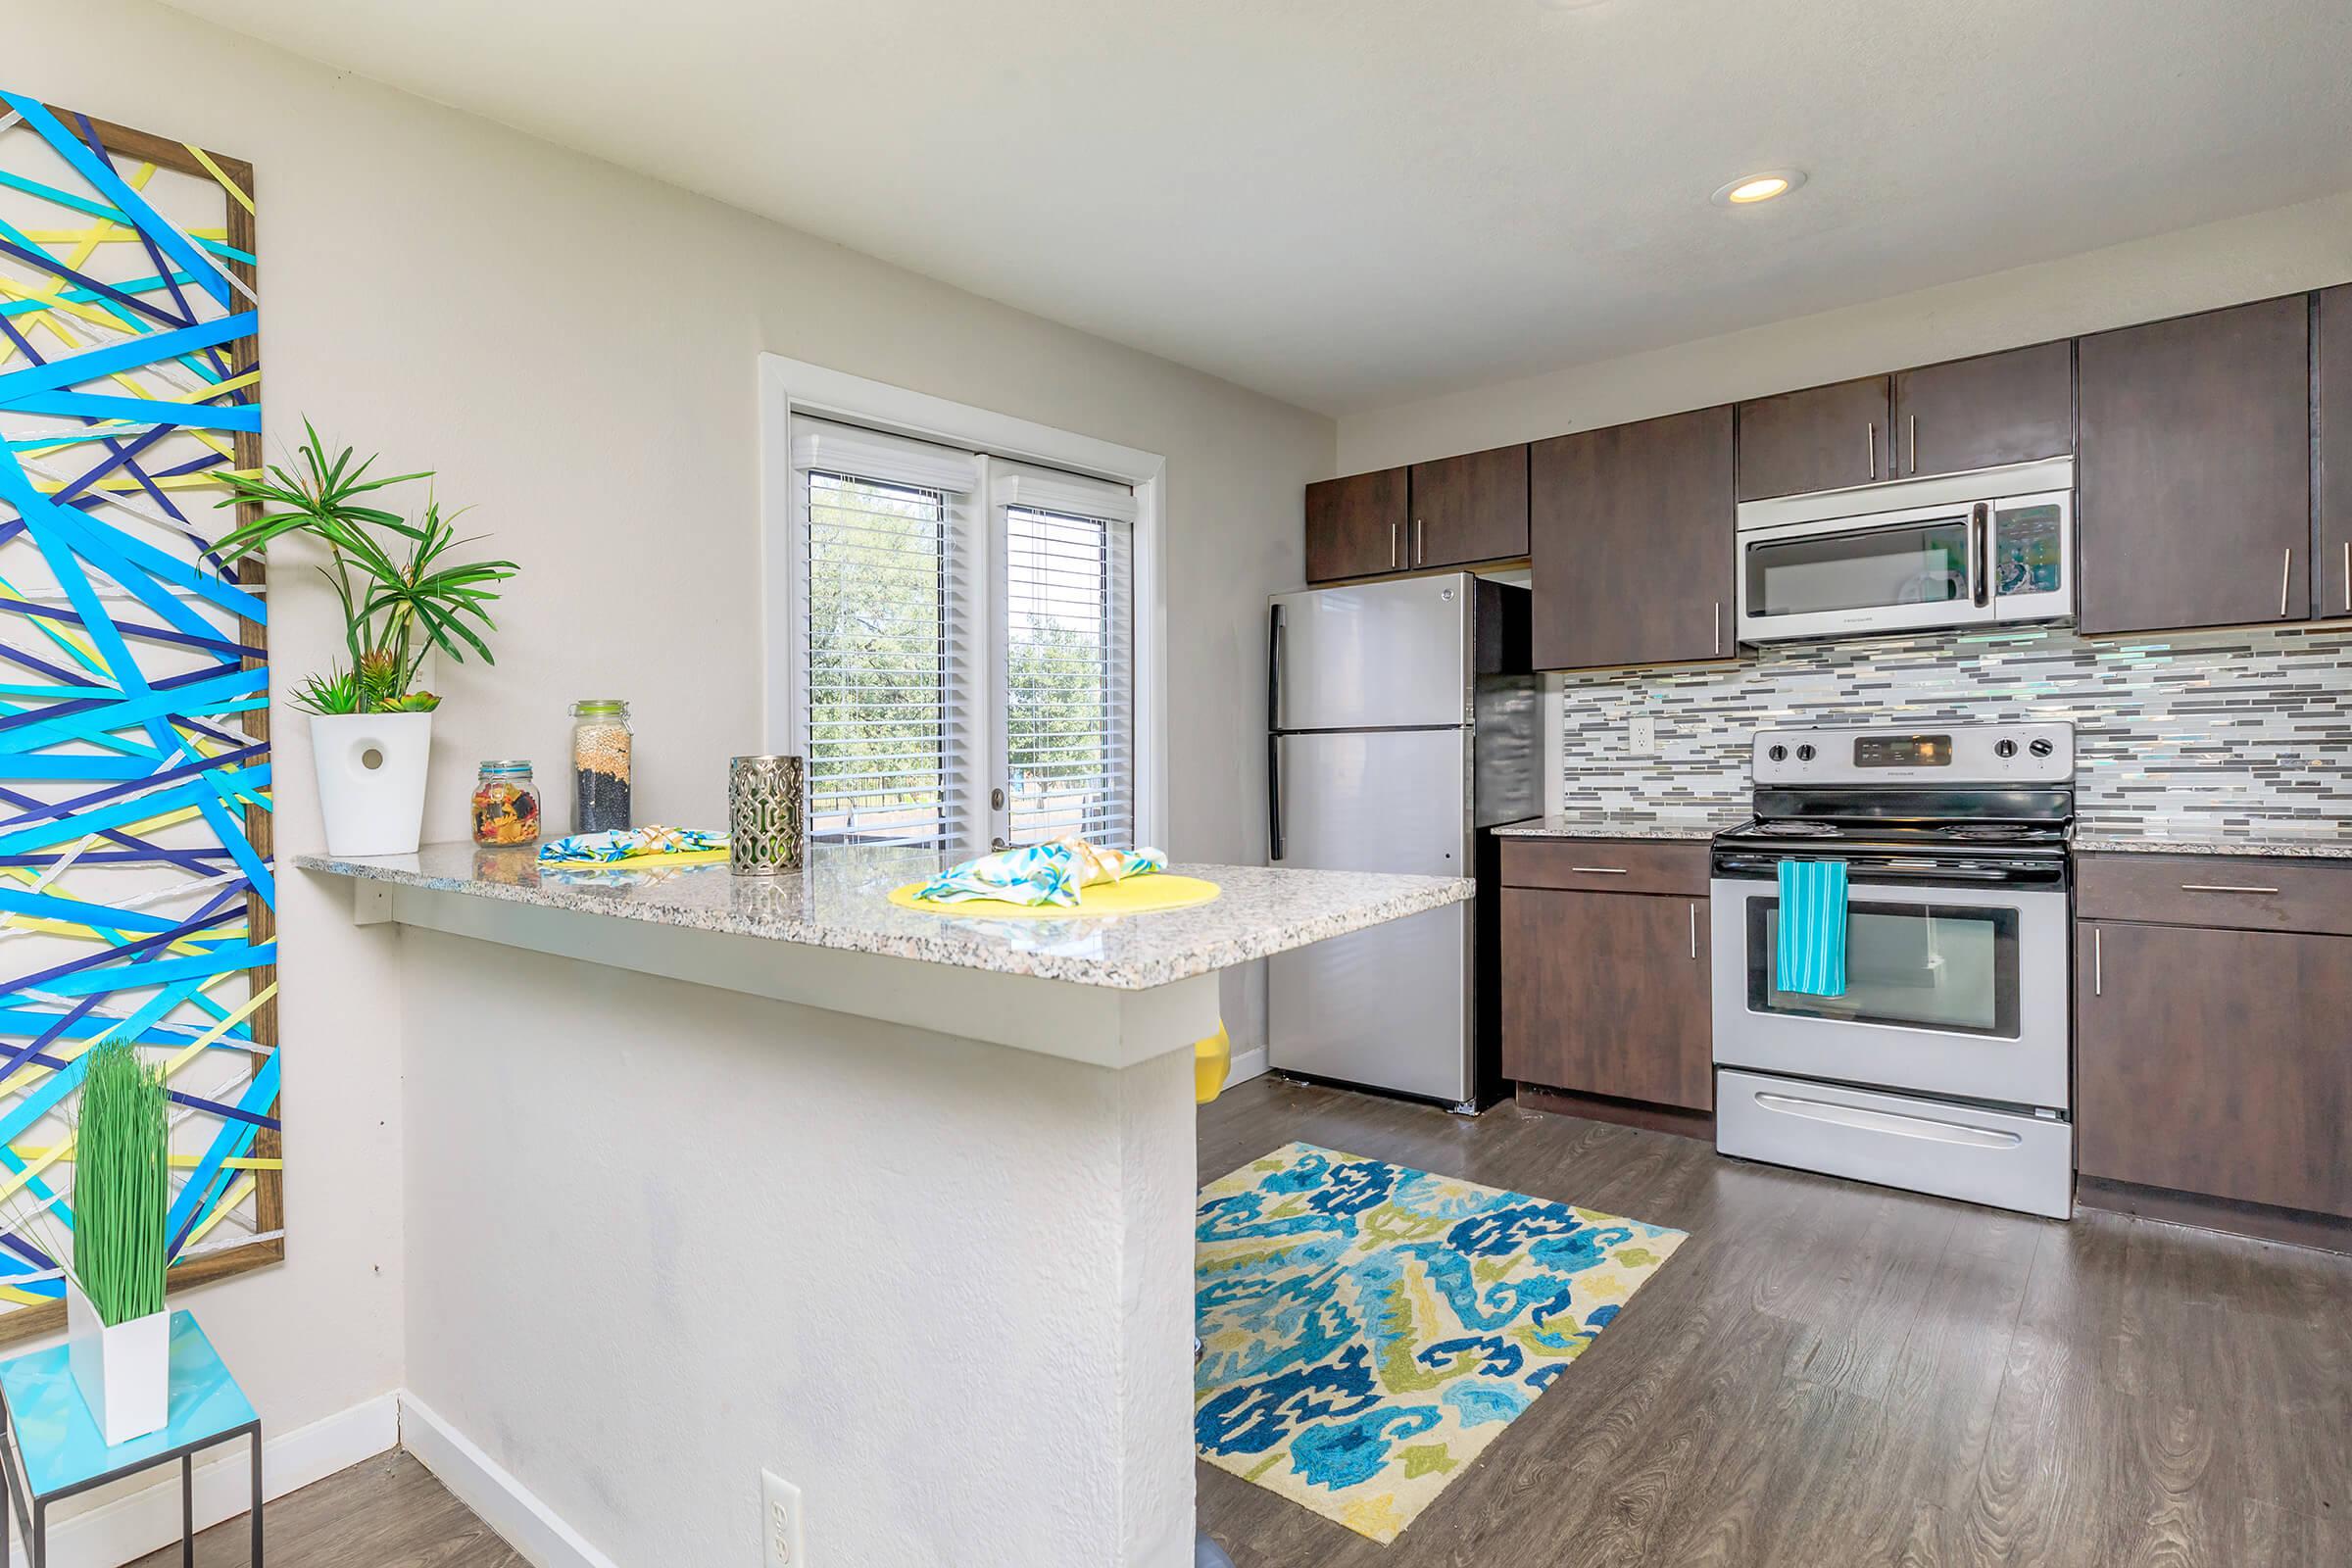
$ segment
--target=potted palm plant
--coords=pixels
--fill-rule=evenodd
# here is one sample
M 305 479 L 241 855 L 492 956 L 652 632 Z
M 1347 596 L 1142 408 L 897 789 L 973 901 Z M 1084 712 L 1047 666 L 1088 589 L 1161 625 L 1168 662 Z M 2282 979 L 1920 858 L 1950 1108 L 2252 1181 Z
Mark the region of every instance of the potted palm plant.
M 109 1446 L 160 1430 L 167 1422 L 169 1398 L 169 1315 L 165 1306 L 168 1140 L 167 1092 L 162 1075 L 143 1064 L 127 1041 L 102 1043 L 87 1054 L 75 1128 L 73 1266 L 67 1280 L 70 1371 Z
M 424 662 L 436 651 L 461 663 L 469 652 L 496 662 L 481 633 L 496 631 L 487 607 L 499 597 L 494 586 L 515 574 L 512 561 L 452 561 L 473 538 L 460 538 L 429 490 L 421 514 L 413 520 L 365 499 L 395 486 L 432 479 L 430 472 L 370 476 L 374 457 L 354 464 L 350 447 L 329 460 L 315 428 L 306 420 L 298 473 L 273 465 L 263 474 L 223 474 L 232 494 L 220 505 L 254 504 L 261 512 L 219 542 L 217 554 L 229 563 L 289 535 L 310 535 L 324 544 L 330 560 L 318 568 L 337 594 L 345 622 L 348 659 L 304 679 L 293 702 L 312 714 L 311 735 L 327 848 L 331 854 L 355 856 L 413 853 L 420 836 L 432 713 L 440 699 L 421 685 Z

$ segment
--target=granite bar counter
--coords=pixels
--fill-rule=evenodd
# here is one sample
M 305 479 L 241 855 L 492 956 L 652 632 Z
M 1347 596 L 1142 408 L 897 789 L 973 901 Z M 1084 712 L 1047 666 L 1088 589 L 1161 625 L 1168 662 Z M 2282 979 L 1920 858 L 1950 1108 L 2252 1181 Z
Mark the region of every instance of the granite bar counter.
M 1602 839 L 1639 839 L 1706 841 L 1718 833 L 1749 821 L 1751 813 L 1745 809 L 1730 808 L 1708 813 L 1612 814 L 1553 814 L 1494 828 L 1497 836 L 1517 838 Z
M 578 1486 L 550 1500 L 615 1561 L 658 1560 L 648 1543 L 708 1537 L 724 1490 L 769 1467 L 803 1489 L 813 1555 L 873 1563 L 1022 1564 L 1024 1568 L 1189 1568 L 1193 1560 L 1192 1329 L 1195 1148 L 1192 1043 L 1217 1028 L 1221 968 L 1470 898 L 1462 879 L 1186 865 L 1223 890 L 1212 904 L 1157 913 L 980 918 L 894 907 L 886 894 L 938 868 L 938 856 L 899 850 L 818 846 L 799 875 L 740 880 L 723 867 L 542 871 L 531 854 L 454 845 L 368 860 L 299 856 L 306 872 L 351 880 L 355 918 L 393 943 L 399 997 L 349 1001 L 400 1009 L 401 1096 L 413 1356 L 458 1408 L 440 1412 L 461 1429 L 497 1430 L 514 1409 L 532 1409 L 535 1477 L 604 1477 L 601 1436 L 620 1424 L 692 1432 L 664 1484 Z M 437 1348 L 464 1342 L 466 1377 Z M 740 1554 L 758 1555 L 748 1516 Z

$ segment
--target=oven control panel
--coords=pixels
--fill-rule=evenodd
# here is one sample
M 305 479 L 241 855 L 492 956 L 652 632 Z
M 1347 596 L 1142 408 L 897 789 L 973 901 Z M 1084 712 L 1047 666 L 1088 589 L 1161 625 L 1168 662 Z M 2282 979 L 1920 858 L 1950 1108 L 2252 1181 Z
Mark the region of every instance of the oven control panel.
M 1916 724 L 1843 728 L 1811 727 L 1760 730 L 1753 741 L 1753 780 L 1757 786 L 1913 785 L 2072 784 L 2074 776 L 2074 729 L 2065 721 L 1987 724 Z

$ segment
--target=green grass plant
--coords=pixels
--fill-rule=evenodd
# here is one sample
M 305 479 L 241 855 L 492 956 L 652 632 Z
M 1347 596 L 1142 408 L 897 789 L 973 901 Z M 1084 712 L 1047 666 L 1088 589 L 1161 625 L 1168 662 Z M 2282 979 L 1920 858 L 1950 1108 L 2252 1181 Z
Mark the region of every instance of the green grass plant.
M 127 1042 L 103 1043 L 89 1053 L 80 1097 L 74 1154 L 74 1272 L 104 1324 L 110 1327 L 163 1310 L 167 1268 L 165 1229 L 169 1205 L 167 1091 L 161 1073 L 145 1065 Z

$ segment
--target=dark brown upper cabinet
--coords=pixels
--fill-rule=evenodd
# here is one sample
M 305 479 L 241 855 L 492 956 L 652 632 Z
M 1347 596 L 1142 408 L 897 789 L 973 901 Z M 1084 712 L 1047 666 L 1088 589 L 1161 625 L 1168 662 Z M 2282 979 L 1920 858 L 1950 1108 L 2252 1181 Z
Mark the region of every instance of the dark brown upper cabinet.
M 1398 467 L 1308 484 L 1305 491 L 1305 574 L 1309 582 L 1331 581 L 1401 569 L 1405 563 L 1407 519 L 1407 470 Z
M 2079 344 L 2080 628 L 2092 635 L 2306 619 L 2311 610 L 2312 493 L 2309 300 L 2299 295 L 2083 337 Z
M 1410 569 L 1524 558 L 1529 554 L 1529 447 L 1520 445 L 1413 465 L 1410 469 L 1410 528 L 1404 544 L 1404 565 Z
M 2317 510 L 2316 611 L 2323 617 L 2352 616 L 2352 283 L 2325 291 L 2319 297 L 2317 369 L 2314 412 L 2316 444 Z
M 1880 375 L 1743 402 L 1738 406 L 1738 500 L 1746 501 L 1865 484 L 1891 476 L 1888 437 L 1890 413 L 1889 376 Z
M 1900 371 L 1892 377 L 1893 472 L 1904 477 L 1949 473 L 2063 456 L 2074 446 L 2073 344 L 2065 340 Z
M 1730 656 L 1733 650 L 1735 546 L 1735 450 L 1732 409 L 1726 406 L 1554 438 L 1534 445 L 1531 462 L 1531 529 L 1534 662 L 1539 668 L 1565 669 L 1692 662 Z

